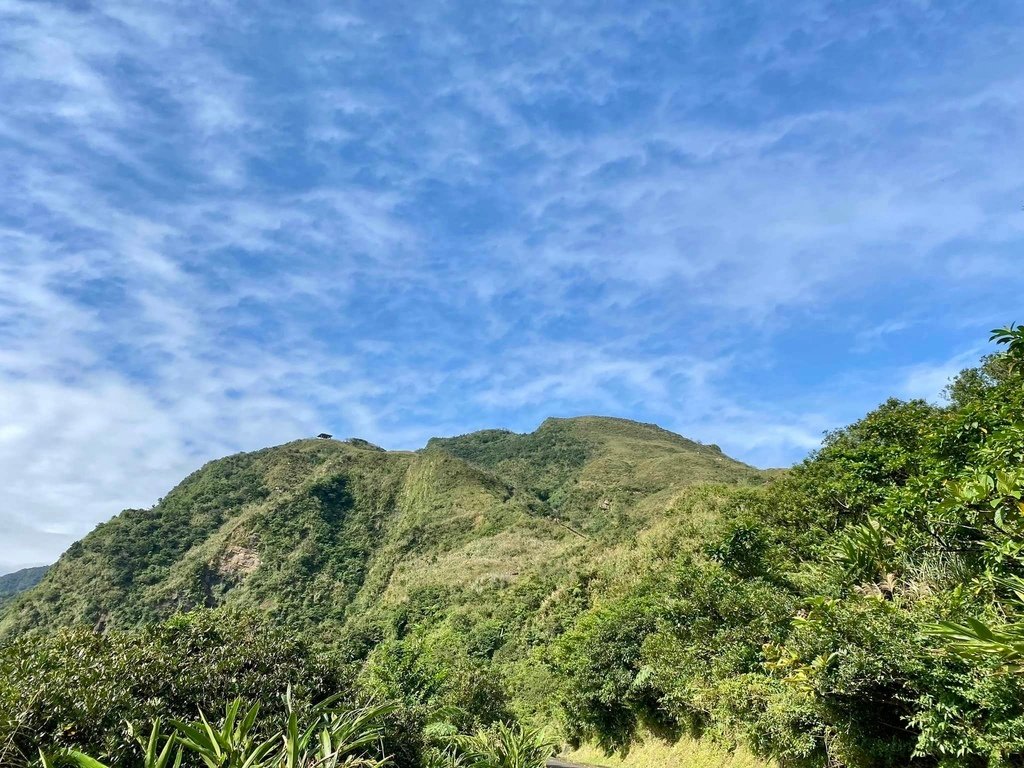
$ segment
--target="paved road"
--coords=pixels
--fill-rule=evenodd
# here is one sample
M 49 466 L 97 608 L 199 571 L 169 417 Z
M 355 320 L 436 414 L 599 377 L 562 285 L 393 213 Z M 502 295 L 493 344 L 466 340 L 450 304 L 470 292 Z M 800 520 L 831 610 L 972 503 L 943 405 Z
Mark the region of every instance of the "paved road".
M 558 759 L 552 759 L 547 762 L 547 768 L 595 768 L 592 766 L 586 766 L 584 765 L 566 762 Z

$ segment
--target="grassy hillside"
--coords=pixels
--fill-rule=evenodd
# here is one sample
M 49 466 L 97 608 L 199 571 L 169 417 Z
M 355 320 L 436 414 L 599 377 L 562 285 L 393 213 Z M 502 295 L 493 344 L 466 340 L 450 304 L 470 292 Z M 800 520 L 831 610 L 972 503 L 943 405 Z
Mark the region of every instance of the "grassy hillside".
M 435 591 L 445 605 L 491 604 L 504 590 L 533 581 L 553 585 L 590 557 L 599 556 L 656 520 L 683 487 L 702 482 L 743 483 L 758 481 L 758 472 L 708 448 L 653 426 L 612 418 L 549 419 L 535 432 L 523 435 L 494 431 L 431 441 L 422 452 L 385 452 L 363 441 L 306 440 L 214 461 L 188 477 L 150 510 L 126 510 L 72 546 L 37 587 L 13 600 L 0 621 L 0 633 L 9 635 L 73 624 L 120 629 L 162 618 L 180 610 L 225 605 L 259 609 L 300 630 L 316 626 L 318 637 L 329 643 L 356 632 L 380 635 L 402 606 Z
M 534 433 L 518 434 L 494 429 L 453 438 L 430 440 L 427 449 L 441 449 L 472 464 L 496 473 L 515 487 L 544 503 L 547 512 L 593 534 L 623 525 L 635 529 L 659 514 L 672 494 L 684 486 L 703 483 L 748 483 L 762 480 L 760 472 L 726 456 L 716 447 L 699 444 L 655 426 L 621 419 L 591 416 L 567 419 L 547 419 Z

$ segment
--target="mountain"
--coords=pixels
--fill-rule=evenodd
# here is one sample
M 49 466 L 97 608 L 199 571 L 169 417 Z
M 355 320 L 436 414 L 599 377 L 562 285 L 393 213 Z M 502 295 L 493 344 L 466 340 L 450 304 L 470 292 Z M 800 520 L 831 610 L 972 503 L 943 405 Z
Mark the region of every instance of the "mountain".
M 405 610 L 426 595 L 445 606 L 483 602 L 534 579 L 550 579 L 622 545 L 657 520 L 678 493 L 694 483 L 760 483 L 763 474 L 722 454 L 717 447 L 699 444 L 652 425 L 610 418 L 549 419 L 529 435 L 491 429 L 458 437 L 433 439 L 419 452 L 385 451 L 362 440 L 303 440 L 211 462 L 185 479 L 152 508 L 126 510 L 70 547 L 38 585 L 15 598 L 2 613 L 0 635 L 83 623 L 97 628 L 133 626 L 193 607 L 226 605 L 263 610 L 300 629 L 316 628 L 318 638 L 341 638 L 395 610 Z
M 0 576 L 0 606 L 18 594 L 38 584 L 48 570 L 50 566 L 38 566 L 23 569 Z
M 529 435 L 495 430 L 432 440 L 418 452 L 387 452 L 361 441 L 303 441 L 213 462 L 188 478 L 151 510 L 128 510 L 72 547 L 35 587 L 17 595 L 1 615 L 0 687 L 0 743 L 15 744 L 27 761 L 40 744 L 95 747 L 105 757 L 122 722 L 216 706 L 239 690 L 252 700 L 276 701 L 287 682 L 338 691 L 351 702 L 388 701 L 396 706 L 390 727 L 398 766 L 435 765 L 448 736 L 511 720 L 550 728 L 585 761 L 602 752 L 629 753 L 623 765 L 726 764 L 704 748 L 714 744 L 749 766 L 755 758 L 783 768 L 895 768 L 908 765 L 1024 765 L 1024 733 L 1024 621 L 1019 540 L 1024 489 L 1024 327 L 994 332 L 1010 349 L 957 376 L 944 404 L 890 399 L 850 426 L 830 432 L 809 459 L 785 471 L 761 472 L 655 426 L 604 418 L 550 419 Z M 81 622 L 100 628 L 143 626 L 126 632 L 52 629 Z M 215 607 L 154 624 L 148 620 L 196 606 Z

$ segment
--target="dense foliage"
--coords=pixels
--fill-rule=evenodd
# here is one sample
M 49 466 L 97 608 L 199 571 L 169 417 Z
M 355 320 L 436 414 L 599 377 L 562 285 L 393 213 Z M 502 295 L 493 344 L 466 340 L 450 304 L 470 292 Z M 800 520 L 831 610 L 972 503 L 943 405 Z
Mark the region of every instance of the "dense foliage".
M 758 752 L 791 766 L 1017 765 L 1024 761 L 1024 679 L 1013 667 L 1021 655 L 1024 553 L 1024 387 L 1019 346 L 960 376 L 950 389 L 948 406 L 891 400 L 856 424 L 830 435 L 816 455 L 764 490 L 736 494 L 727 522 L 699 548 L 685 547 L 651 564 L 649 574 L 612 599 L 599 599 L 553 647 L 550 658 L 560 674 L 567 729 L 577 738 L 596 739 L 610 748 L 628 748 L 641 727 L 707 733 L 750 744 Z M 1010 328 L 998 338 L 1021 339 Z
M 758 473 L 707 447 L 650 426 L 606 418 L 550 420 L 530 436 L 493 431 L 433 442 L 420 453 L 390 453 L 355 442 L 304 441 L 215 463 L 191 477 L 152 510 L 126 512 L 71 549 L 39 585 L 13 600 L 0 627 L 9 638 L 0 649 L 0 735 L 10 754 L 30 759 L 36 749 L 77 749 L 126 766 L 154 717 L 185 721 L 237 697 L 263 704 L 254 732 L 271 734 L 288 712 L 282 695 L 290 683 L 298 714 L 334 691 L 350 712 L 387 702 L 379 717 L 380 753 L 400 767 L 537 765 L 555 737 L 624 753 L 642 739 L 692 737 L 744 746 L 783 767 L 1009 766 L 1024 764 L 1024 416 L 1024 330 L 1012 327 L 993 334 L 1004 350 L 956 378 L 943 405 L 890 400 L 851 426 L 828 435 L 817 454 L 786 473 Z M 178 609 L 217 607 L 154 624 Z
M 265 717 L 276 717 L 283 713 L 282 695 L 293 685 L 293 700 L 300 706 L 341 690 L 350 690 L 344 667 L 323 654 L 317 654 L 291 633 L 270 626 L 258 616 L 212 611 L 177 616 L 167 622 L 130 632 L 114 631 L 102 634 L 84 628 L 60 630 L 43 638 L 23 638 L 1 646 L 0 658 L 0 765 L 13 765 L 34 755 L 41 745 L 53 751 L 72 747 L 120 764 L 137 748 L 128 724 L 138 728 L 155 717 L 190 719 L 200 710 L 215 711 L 236 696 L 263 703 Z

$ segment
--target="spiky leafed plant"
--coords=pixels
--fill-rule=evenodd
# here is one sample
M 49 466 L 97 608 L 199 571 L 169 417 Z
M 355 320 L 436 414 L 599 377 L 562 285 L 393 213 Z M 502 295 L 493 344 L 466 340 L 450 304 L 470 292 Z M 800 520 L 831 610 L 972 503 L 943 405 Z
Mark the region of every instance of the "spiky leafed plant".
M 260 704 L 254 704 L 239 718 L 243 702 L 241 698 L 237 698 L 225 706 L 225 715 L 217 727 L 212 726 L 204 712 L 200 712 L 200 722 L 192 724 L 174 721 L 181 745 L 187 750 L 197 755 L 208 768 L 261 768 L 269 763 L 269 758 L 280 737 L 276 736 L 262 741 L 257 735 L 256 722 Z
M 945 641 L 949 650 L 966 657 L 994 657 L 1010 672 L 1024 672 L 1024 620 L 1020 619 L 990 626 L 976 618 L 968 617 L 963 622 L 945 621 L 925 626 L 926 632 Z M 1018 617 L 1024 614 L 1024 579 L 1015 577 L 998 577 L 993 580 L 995 584 L 1010 591 L 1014 596 L 1006 602 L 1012 606 L 1003 608 L 1007 612 L 1014 612 Z
M 293 704 L 290 689 L 286 694 L 287 721 L 284 732 L 282 749 L 274 766 L 281 768 L 379 768 L 390 763 L 389 758 L 373 756 L 374 745 L 380 745 L 383 734 L 383 718 L 395 710 L 393 703 L 351 710 L 336 707 L 340 694 L 329 698 L 316 705 L 307 713 L 307 723 L 300 725 L 299 716 Z
M 163 735 L 161 719 L 157 718 L 152 724 L 148 738 L 144 739 L 135 735 L 134 728 L 129 723 L 129 730 L 139 743 L 143 750 L 142 768 L 179 768 L 182 761 L 182 750 L 174 734 L 167 736 Z M 56 764 L 77 766 L 75 768 L 109 768 L 96 759 L 75 750 L 66 750 L 54 755 L 48 755 L 40 749 L 40 761 L 42 768 L 55 768 Z
M 453 737 L 454 758 L 467 768 L 542 768 L 555 751 L 556 745 L 542 730 L 518 724 L 500 723 L 471 735 Z
M 242 699 L 236 699 L 226 705 L 224 716 L 216 725 L 200 710 L 198 723 L 173 722 L 176 733 L 164 737 L 159 719 L 154 722 L 148 740 L 138 740 L 144 752 L 141 768 L 179 768 L 184 751 L 196 755 L 207 768 L 384 768 L 391 760 L 381 755 L 380 745 L 383 734 L 382 719 L 394 710 L 393 704 L 349 710 L 336 705 L 341 695 L 328 698 L 300 715 L 293 703 L 290 688 L 285 697 L 287 717 L 282 730 L 265 739 L 259 737 L 257 728 L 258 704 L 243 710 Z M 56 768 L 69 765 L 79 768 L 109 768 L 94 758 L 72 749 L 50 755 L 40 752 L 41 768 Z

